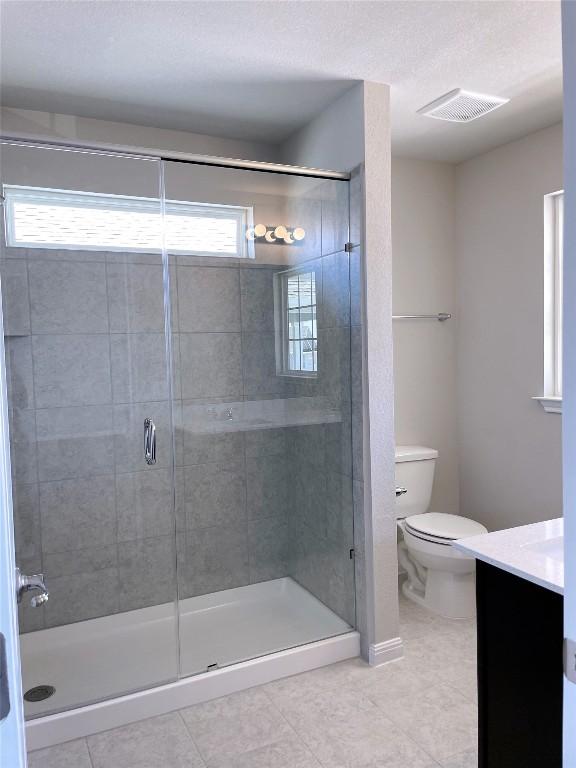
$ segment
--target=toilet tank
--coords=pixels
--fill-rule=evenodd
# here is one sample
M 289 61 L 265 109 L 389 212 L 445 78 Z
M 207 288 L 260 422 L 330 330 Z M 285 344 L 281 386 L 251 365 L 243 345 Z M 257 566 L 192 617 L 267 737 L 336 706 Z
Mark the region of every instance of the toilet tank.
M 406 488 L 407 492 L 403 495 L 396 498 L 396 510 L 398 520 L 413 515 L 425 513 L 429 509 L 434 477 L 435 465 L 438 453 L 435 449 L 414 445 L 407 446 L 396 446 L 395 459 L 395 475 L 396 487 Z

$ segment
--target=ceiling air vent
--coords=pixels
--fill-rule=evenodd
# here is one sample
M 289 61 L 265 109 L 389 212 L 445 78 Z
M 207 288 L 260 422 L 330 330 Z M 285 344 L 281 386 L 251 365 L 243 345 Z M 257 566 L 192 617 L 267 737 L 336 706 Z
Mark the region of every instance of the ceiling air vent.
M 470 122 L 496 109 L 509 101 L 509 99 L 467 91 L 460 89 L 455 89 L 418 110 L 418 113 L 432 118 L 455 122 Z

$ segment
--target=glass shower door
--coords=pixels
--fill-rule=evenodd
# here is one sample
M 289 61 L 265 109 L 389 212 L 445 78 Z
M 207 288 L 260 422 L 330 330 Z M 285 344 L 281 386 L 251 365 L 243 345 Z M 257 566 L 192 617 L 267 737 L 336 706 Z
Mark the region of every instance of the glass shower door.
M 11 435 L 17 563 L 25 574 L 45 574 L 49 602 L 33 607 L 27 594 L 20 604 L 21 645 L 26 715 L 33 717 L 173 680 L 177 677 L 177 629 L 175 569 L 172 397 L 165 318 L 165 272 L 162 253 L 159 162 L 149 159 L 6 143 L 2 147 L 2 181 L 5 209 L 1 262 Z
M 348 182 L 165 161 L 166 247 L 169 255 L 175 368 L 174 413 L 176 457 L 177 547 L 181 675 L 191 675 L 346 632 L 355 625 L 352 491 L 350 273 L 348 252 Z

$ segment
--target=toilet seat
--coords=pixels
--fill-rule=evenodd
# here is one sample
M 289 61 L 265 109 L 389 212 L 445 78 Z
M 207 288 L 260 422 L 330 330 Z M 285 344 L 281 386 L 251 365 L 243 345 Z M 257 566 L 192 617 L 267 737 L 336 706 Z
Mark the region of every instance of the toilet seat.
M 429 512 L 422 514 L 410 516 L 403 521 L 407 531 L 414 536 L 423 540 L 451 547 L 452 542 L 461 538 L 487 533 L 487 529 L 481 524 L 467 518 L 458 515 Z

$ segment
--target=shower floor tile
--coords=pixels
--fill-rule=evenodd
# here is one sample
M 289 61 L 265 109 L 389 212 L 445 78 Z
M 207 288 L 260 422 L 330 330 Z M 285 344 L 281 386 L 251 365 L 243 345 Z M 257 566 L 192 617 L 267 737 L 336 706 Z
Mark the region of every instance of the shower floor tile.
M 159 768 L 397 768 L 477 768 L 476 731 L 476 692 L 470 682 L 470 669 L 475 663 L 474 621 L 452 621 L 435 617 L 400 598 L 401 631 L 405 640 L 405 658 L 375 669 L 356 658 L 202 704 L 175 713 L 31 753 L 31 768 Z M 403 715 L 419 708 L 419 727 L 415 729 L 412 717 Z M 446 718 L 446 701 L 455 702 Z M 152 752 L 141 747 L 148 740 L 153 746 Z M 448 733 L 458 733 L 458 739 L 448 739 Z M 428 656 L 429 666 L 422 664 L 423 657 Z M 429 653 L 431 647 L 437 651 L 431 659 Z

